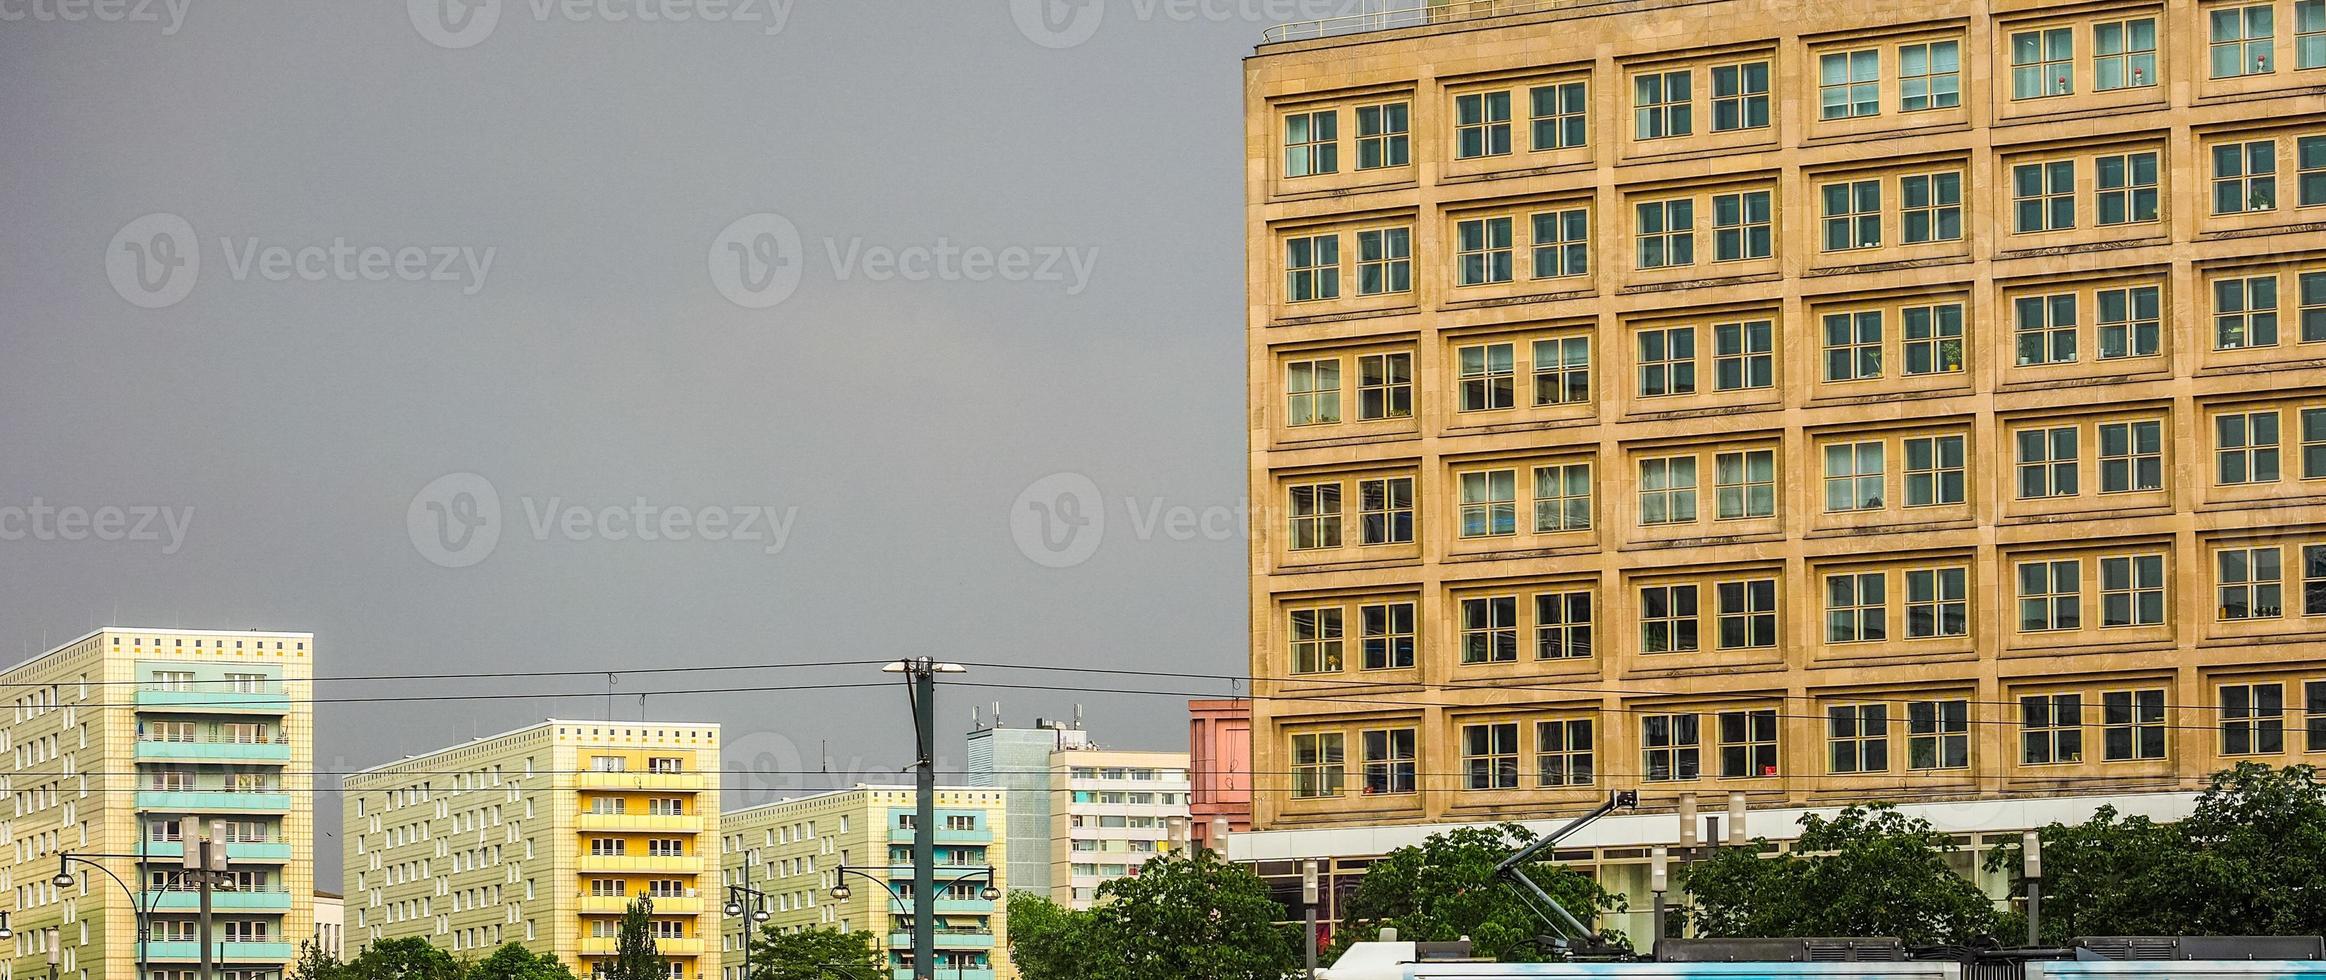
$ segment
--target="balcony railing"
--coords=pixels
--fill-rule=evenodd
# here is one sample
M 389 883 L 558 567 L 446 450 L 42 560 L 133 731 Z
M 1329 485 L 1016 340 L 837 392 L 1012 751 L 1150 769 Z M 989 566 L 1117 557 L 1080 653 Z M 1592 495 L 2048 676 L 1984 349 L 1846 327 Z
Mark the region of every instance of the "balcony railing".
M 157 811 L 210 812 L 279 812 L 291 809 L 291 794 L 277 790 L 252 791 L 139 789 L 135 794 L 135 806 L 140 810 Z
M 590 831 L 693 832 L 700 831 L 702 824 L 701 814 L 600 813 L 586 811 L 578 815 L 578 829 Z
M 697 956 L 702 954 L 704 945 L 702 938 L 656 938 L 655 943 L 658 952 L 666 956 Z M 581 941 L 581 954 L 589 956 L 613 956 L 617 949 L 618 939 L 614 937 L 584 937 Z
M 703 910 L 703 899 L 693 894 L 690 888 L 687 895 L 671 896 L 650 896 L 655 914 L 686 915 L 700 914 Z M 582 895 L 578 900 L 582 914 L 596 914 L 617 915 L 625 913 L 629 905 L 637 897 L 619 896 Z
M 177 741 L 154 739 L 144 739 L 137 742 L 134 755 L 137 760 L 160 760 L 233 763 L 252 762 L 289 762 L 291 754 L 289 740 L 285 738 L 260 742 L 212 741 Z
M 582 854 L 578 858 L 580 872 L 669 872 L 702 873 L 707 867 L 716 868 L 716 861 L 709 862 L 701 855 L 602 855 Z
M 575 774 L 577 788 L 588 790 L 708 790 L 708 774 L 695 772 L 606 771 L 589 770 Z
M 1442 2 L 1398 7 L 1281 24 L 1265 30 L 1262 43 L 1267 44 L 1341 36 L 1410 27 L 1430 26 L 1493 17 L 1585 6 L 1593 0 L 1449 0 Z
M 230 841 L 226 845 L 230 862 L 270 862 L 289 861 L 292 856 L 292 848 L 288 843 L 276 841 Z M 183 857 L 183 845 L 182 841 L 148 841 L 142 850 L 149 858 L 164 859 L 173 864 Z
M 288 711 L 289 700 L 283 684 L 275 681 L 240 690 L 220 683 L 197 683 L 188 686 L 148 684 L 140 687 L 135 694 L 136 705 L 145 708 L 166 708 L 176 711 L 206 711 L 274 714 Z
M 271 890 L 213 890 L 212 895 L 212 908 L 218 911 L 251 912 L 288 912 L 291 905 L 291 896 L 287 890 L 275 889 Z M 173 888 L 147 892 L 147 899 L 151 908 L 160 911 L 192 911 L 199 909 L 200 893 L 192 889 Z
M 297 955 L 293 943 L 270 941 L 224 941 L 214 944 L 214 951 L 222 962 L 230 964 L 268 964 L 289 963 Z M 156 961 L 194 961 L 199 959 L 201 944 L 197 941 L 155 941 L 148 944 L 147 951 L 149 959 Z

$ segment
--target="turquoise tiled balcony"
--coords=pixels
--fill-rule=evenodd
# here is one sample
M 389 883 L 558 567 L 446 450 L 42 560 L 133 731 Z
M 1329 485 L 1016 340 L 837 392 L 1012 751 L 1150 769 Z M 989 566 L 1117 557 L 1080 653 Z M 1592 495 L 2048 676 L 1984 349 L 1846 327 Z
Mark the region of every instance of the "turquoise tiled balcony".
M 263 685 L 255 691 L 237 691 L 221 686 L 207 686 L 197 689 L 160 689 L 142 688 L 136 692 L 136 704 L 143 708 L 165 708 L 175 711 L 192 711 L 267 714 L 288 712 L 289 699 L 280 683 Z
M 290 794 L 278 792 L 186 791 L 138 790 L 135 795 L 135 806 L 141 810 L 167 812 L 272 812 L 289 811 L 291 804 Z
M 991 949 L 994 945 L 994 937 L 991 931 L 975 930 L 950 930 L 941 928 L 936 932 L 935 941 L 937 949 Z M 910 949 L 914 938 L 910 932 L 895 932 L 890 935 L 890 949 Z
M 941 980 L 996 980 L 996 973 L 990 969 L 965 969 L 959 970 L 940 968 L 934 974 Z M 912 972 L 908 968 L 898 967 L 892 970 L 893 980 L 914 980 Z
M 953 844 L 964 845 L 985 845 L 993 843 L 993 835 L 987 830 L 963 830 L 939 829 L 934 835 L 934 843 L 941 845 Z M 909 829 L 891 829 L 889 837 L 891 844 L 911 844 L 915 839 L 917 831 Z
M 290 844 L 278 842 L 231 842 L 227 844 L 229 860 L 233 862 L 269 862 L 288 861 L 293 857 Z M 182 858 L 184 848 L 180 842 L 147 842 L 144 853 L 153 858 Z
M 247 743 L 225 742 L 184 742 L 141 740 L 136 744 L 135 757 L 138 761 L 180 761 L 237 763 L 260 762 L 288 763 L 291 756 L 290 745 L 286 742 Z
M 229 941 L 216 944 L 220 960 L 226 963 L 285 963 L 293 961 L 297 953 L 291 942 L 233 942 Z M 193 941 L 156 941 L 148 943 L 148 958 L 154 961 L 196 961 L 200 955 L 200 943 Z
M 246 892 L 221 890 L 212 892 L 212 906 L 215 911 L 281 913 L 289 911 L 291 903 L 288 891 L 264 891 Z M 158 911 L 191 911 L 199 909 L 199 893 L 191 890 L 166 890 L 147 893 L 147 899 L 152 902 L 152 908 Z

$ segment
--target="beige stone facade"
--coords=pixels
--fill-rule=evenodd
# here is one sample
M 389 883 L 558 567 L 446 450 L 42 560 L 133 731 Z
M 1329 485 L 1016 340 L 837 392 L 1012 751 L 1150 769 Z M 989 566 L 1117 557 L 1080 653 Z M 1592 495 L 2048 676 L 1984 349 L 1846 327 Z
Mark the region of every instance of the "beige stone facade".
M 1448 5 L 1428 24 L 1264 45 L 1246 67 L 1250 491 L 1260 506 L 1252 556 L 1255 818 L 1259 830 L 1544 816 L 1635 786 L 1653 809 L 1684 793 L 1748 792 L 1756 805 L 2184 790 L 2236 760 L 2318 761 L 2326 751 L 2326 33 L 2319 0 L 2239 3 L 1712 2 Z

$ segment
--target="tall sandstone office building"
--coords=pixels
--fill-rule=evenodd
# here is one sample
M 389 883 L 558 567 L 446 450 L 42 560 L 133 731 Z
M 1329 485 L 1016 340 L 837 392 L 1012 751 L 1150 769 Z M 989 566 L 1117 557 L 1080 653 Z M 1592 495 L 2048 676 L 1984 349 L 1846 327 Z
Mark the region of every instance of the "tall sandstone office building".
M 1574 813 L 1612 788 L 1640 788 L 1649 809 L 1740 790 L 1756 805 L 2168 794 L 2238 761 L 2317 762 L 2326 754 L 2326 17 L 2320 0 L 2119 2 L 1480 2 L 1278 29 L 1247 64 L 1250 488 L 1268 506 L 1251 555 L 1257 834 Z

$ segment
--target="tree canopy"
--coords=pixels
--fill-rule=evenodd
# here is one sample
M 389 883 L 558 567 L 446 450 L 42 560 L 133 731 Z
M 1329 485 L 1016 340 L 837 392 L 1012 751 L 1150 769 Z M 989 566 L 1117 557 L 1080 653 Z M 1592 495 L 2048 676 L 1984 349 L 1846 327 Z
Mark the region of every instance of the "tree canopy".
M 652 899 L 641 895 L 628 905 L 619 924 L 614 955 L 604 972 L 604 980 L 669 980 L 668 959 L 661 954 L 652 932 Z
M 1088 911 L 1070 911 L 1034 894 L 1013 894 L 1008 907 L 1011 956 L 1024 980 L 1279 980 L 1299 962 L 1299 928 L 1280 925 L 1287 911 L 1270 896 L 1266 884 L 1246 868 L 1231 864 L 1209 852 L 1152 859 L 1135 875 L 1112 880 L 1099 887 L 1097 906 Z
M 1547 928 L 1510 884 L 1494 879 L 1494 868 L 1537 837 L 1517 823 L 1491 827 L 1462 827 L 1428 837 L 1421 845 L 1401 848 L 1374 862 L 1341 906 L 1342 927 L 1327 961 L 1354 942 L 1374 938 L 1382 927 L 1395 927 L 1402 941 L 1438 942 L 1470 937 L 1475 954 L 1507 962 L 1539 962 L 1553 957 L 1553 951 L 1536 942 Z M 1624 901 L 1585 875 L 1546 861 L 1519 869 L 1588 927 L 1604 912 L 1622 910 Z
M 1994 905 L 1975 884 L 1954 871 L 1945 859 L 1956 847 L 1925 820 L 1904 816 L 1888 803 L 1848 807 L 1829 820 L 1813 813 L 1801 817 L 1802 832 L 1790 852 L 1769 856 L 1765 837 L 1749 847 L 1720 848 L 1709 859 L 1684 867 L 1682 883 L 1695 904 L 1691 913 L 1699 935 L 1710 937 L 1886 936 L 1914 945 L 1960 944 L 1997 935 L 1999 923 Z
M 783 933 L 763 929 L 752 941 L 749 980 L 871 980 L 885 974 L 871 933 L 822 929 Z

